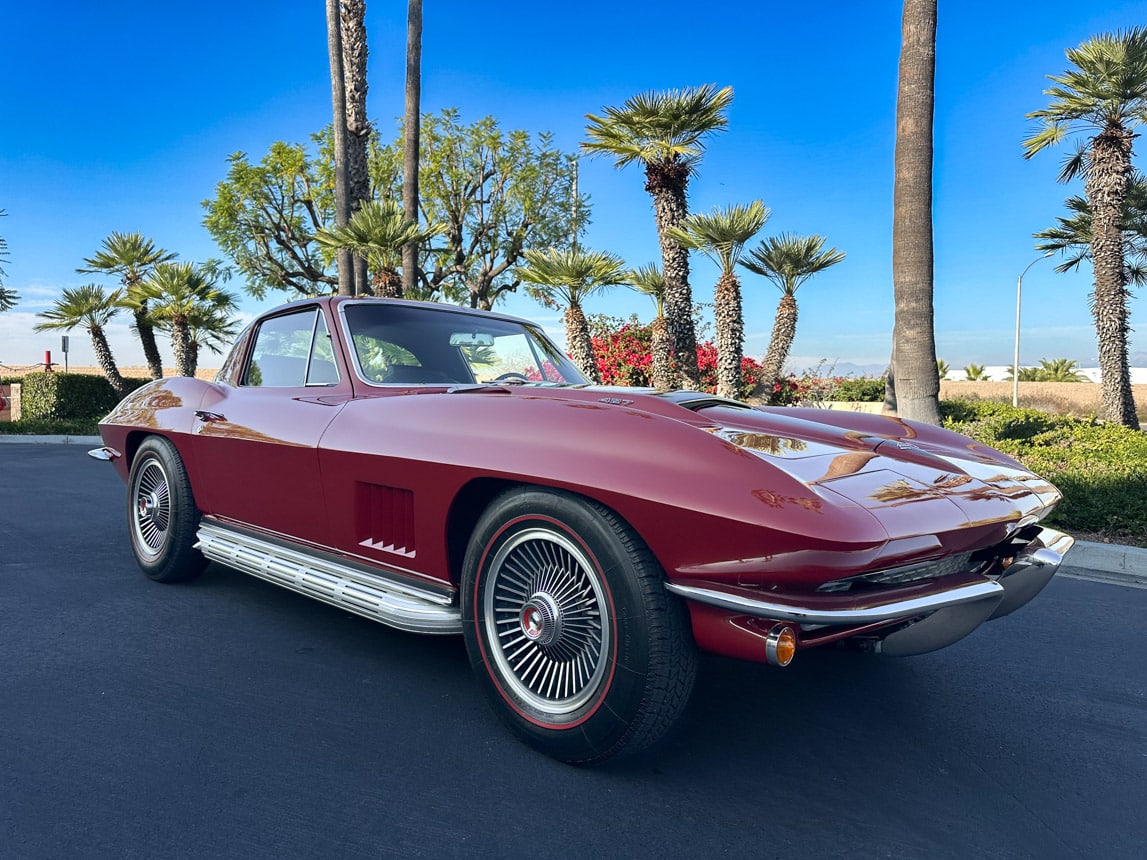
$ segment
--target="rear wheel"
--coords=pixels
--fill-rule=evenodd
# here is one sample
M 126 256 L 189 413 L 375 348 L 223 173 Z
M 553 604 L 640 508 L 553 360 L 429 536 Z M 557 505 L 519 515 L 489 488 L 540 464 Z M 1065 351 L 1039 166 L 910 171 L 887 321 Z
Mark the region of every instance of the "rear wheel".
M 466 556 L 463 581 L 463 628 L 470 656 L 483 690 L 499 715 L 520 738 L 546 754 L 570 763 L 594 763 L 647 747 L 664 735 L 684 711 L 696 672 L 696 655 L 683 605 L 664 590 L 661 569 L 644 543 L 616 514 L 601 506 L 569 494 L 533 487 L 511 491 L 495 499 L 479 521 Z
M 161 582 L 180 582 L 195 578 L 203 569 L 208 561 L 194 547 L 200 517 L 184 465 L 173 445 L 163 437 L 151 436 L 141 444 L 134 458 L 128 482 L 128 522 L 133 552 L 140 567 L 149 578 Z

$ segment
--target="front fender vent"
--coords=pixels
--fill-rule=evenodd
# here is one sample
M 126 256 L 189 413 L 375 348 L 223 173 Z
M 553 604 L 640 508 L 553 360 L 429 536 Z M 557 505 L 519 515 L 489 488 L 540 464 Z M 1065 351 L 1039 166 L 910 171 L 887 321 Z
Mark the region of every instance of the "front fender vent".
M 408 558 L 414 558 L 416 554 L 413 492 L 406 489 L 362 482 L 356 484 L 356 528 L 358 543 L 363 546 L 396 554 Z

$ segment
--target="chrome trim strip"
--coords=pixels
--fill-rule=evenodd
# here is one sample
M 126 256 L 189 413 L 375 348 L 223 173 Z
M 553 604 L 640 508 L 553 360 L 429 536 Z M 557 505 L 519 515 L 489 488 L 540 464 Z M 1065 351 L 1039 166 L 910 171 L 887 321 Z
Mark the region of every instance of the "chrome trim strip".
M 999 597 L 1005 591 L 1001 585 L 986 579 L 940 593 L 868 607 L 852 609 L 822 609 L 789 605 L 753 599 L 705 588 L 666 583 L 666 590 L 681 597 L 748 615 L 773 620 L 812 624 L 841 625 L 860 624 L 900 618 L 909 618 L 951 606 Z
M 362 571 L 204 521 L 200 525 L 196 547 L 209 559 L 345 610 L 408 632 L 439 634 L 454 634 L 462 632 L 460 610 L 441 595 L 412 586 L 401 585 Z
M 87 454 L 94 459 L 105 461 L 111 461 L 120 458 L 123 454 L 110 446 L 103 446 L 99 448 L 89 450 Z

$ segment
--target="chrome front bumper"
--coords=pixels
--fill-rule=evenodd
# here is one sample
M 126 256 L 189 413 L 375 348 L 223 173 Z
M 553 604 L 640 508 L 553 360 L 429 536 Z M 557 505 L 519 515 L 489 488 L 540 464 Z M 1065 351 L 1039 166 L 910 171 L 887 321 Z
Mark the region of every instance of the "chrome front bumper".
M 951 587 L 912 597 L 881 602 L 879 593 L 866 593 L 864 602 L 842 607 L 839 600 L 796 602 L 763 599 L 707 588 L 667 583 L 667 590 L 685 599 L 721 608 L 740 615 L 810 626 L 860 626 L 898 620 L 914 622 L 885 636 L 876 643 L 875 651 L 896 656 L 924 653 L 943 647 L 961 639 L 985 621 L 1004 616 L 1028 602 L 1046 586 L 1074 543 L 1074 538 L 1044 527 L 1028 545 L 1014 555 L 1000 573 L 969 577 Z

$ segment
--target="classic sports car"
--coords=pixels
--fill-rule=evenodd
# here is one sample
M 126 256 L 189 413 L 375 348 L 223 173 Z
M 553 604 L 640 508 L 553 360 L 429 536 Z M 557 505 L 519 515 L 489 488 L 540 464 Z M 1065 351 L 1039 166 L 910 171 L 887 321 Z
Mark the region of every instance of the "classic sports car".
M 180 377 L 153 382 L 130 395 L 100 424 L 104 446 L 90 453 L 113 462 L 128 486 L 127 513 L 132 550 L 145 574 L 161 583 L 191 579 L 212 560 L 405 631 L 463 635 L 479 683 L 500 717 L 527 743 L 565 762 L 590 763 L 645 747 L 663 735 L 687 706 L 700 650 L 786 667 L 801 650 L 841 642 L 881 655 L 912 655 L 943 647 L 1028 602 L 1049 581 L 1073 540 L 1037 524 L 1061 498 L 1056 489 L 1009 457 L 952 432 L 892 418 L 813 409 L 759 408 L 697 392 L 592 387 L 535 325 L 512 317 L 442 305 L 375 299 L 323 298 L 292 303 L 264 314 L 241 335 L 213 383 Z

